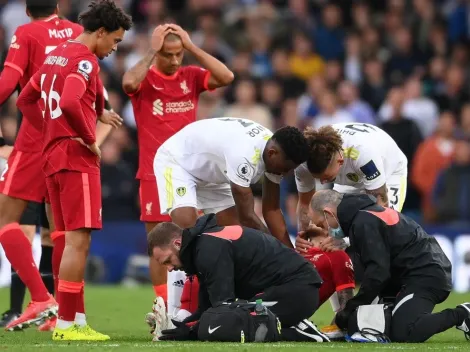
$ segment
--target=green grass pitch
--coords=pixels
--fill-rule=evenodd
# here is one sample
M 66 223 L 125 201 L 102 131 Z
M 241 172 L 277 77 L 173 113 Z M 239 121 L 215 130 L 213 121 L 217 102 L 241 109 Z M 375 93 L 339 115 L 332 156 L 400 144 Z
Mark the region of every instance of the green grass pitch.
M 0 332 L 0 350 L 9 351 L 30 351 L 34 350 L 43 351 L 109 351 L 113 350 L 126 351 L 147 351 L 156 350 L 172 352 L 195 352 L 218 351 L 222 352 L 241 351 L 245 352 L 284 351 L 354 351 L 401 350 L 420 351 L 431 350 L 436 351 L 455 350 L 470 351 L 470 342 L 466 341 L 462 332 L 452 329 L 436 336 L 424 344 L 387 344 L 383 345 L 373 344 L 330 343 L 326 344 L 287 343 L 265 344 L 231 344 L 176 342 L 167 343 L 159 342 L 153 343 L 144 322 L 144 316 L 151 308 L 153 291 L 151 287 L 127 288 L 112 286 L 101 286 L 95 287 L 89 286 L 86 291 L 86 304 L 88 321 L 92 327 L 99 331 L 111 335 L 111 340 L 107 342 L 80 343 L 74 342 L 51 342 L 51 333 L 37 332 L 33 329 L 22 332 Z M 330 306 L 328 302 L 316 313 L 313 319 L 318 326 L 328 325 L 332 317 Z M 461 302 L 470 302 L 470 294 L 452 294 L 448 300 L 436 309 L 440 310 L 449 307 L 454 307 Z M 0 289 L 0 302 L 8 303 L 8 289 Z

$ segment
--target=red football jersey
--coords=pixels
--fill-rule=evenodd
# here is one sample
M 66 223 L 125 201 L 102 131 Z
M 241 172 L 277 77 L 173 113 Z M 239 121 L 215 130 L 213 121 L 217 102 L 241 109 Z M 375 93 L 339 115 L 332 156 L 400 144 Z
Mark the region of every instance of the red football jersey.
M 7 57 L 4 66 L 8 66 L 20 72 L 21 76 L 20 82 L 20 87 L 23 88 L 42 65 L 47 55 L 67 39 L 73 39 L 79 36 L 83 31 L 82 26 L 67 20 L 59 19 L 57 15 L 53 15 L 46 19 L 42 20 L 36 20 L 30 23 L 18 27 L 12 39 Z M 15 148 L 20 151 L 31 152 L 42 151 L 42 134 L 30 124 L 26 117 L 23 120 L 15 142 Z
M 153 162 L 157 150 L 165 141 L 190 123 L 195 122 L 199 95 L 208 88 L 208 81 L 210 77 L 210 72 L 197 66 L 184 66 L 171 76 L 164 75 L 152 67 L 136 93 L 130 94 L 137 126 L 139 149 L 139 169 L 136 178 L 146 180 L 154 180 Z
M 354 288 L 355 286 L 354 272 L 352 262 L 346 252 L 342 251 L 326 252 L 314 247 L 309 250 L 304 256 L 307 259 L 314 265 L 324 282 L 321 287 L 319 292 L 320 298 L 320 305 L 326 301 L 336 292 L 348 288 Z
M 59 105 L 63 92 L 65 81 L 68 76 L 73 76 L 77 78 L 77 84 L 84 84 L 86 90 L 80 101 L 81 110 L 85 119 L 84 123 L 91 134 L 92 138 L 96 139 L 96 128 L 97 118 L 95 107 L 97 84 L 99 69 L 97 58 L 86 46 L 77 41 L 70 40 L 57 47 L 46 59 L 43 66 L 33 77 L 33 84 L 40 88 L 43 101 L 45 106 L 44 117 L 45 124 L 44 133 L 44 147 L 43 151 L 44 163 L 43 169 L 47 177 L 61 170 L 67 170 L 99 174 L 99 160 L 88 148 L 71 138 L 80 138 L 80 134 L 72 127 L 67 118 L 63 115 Z

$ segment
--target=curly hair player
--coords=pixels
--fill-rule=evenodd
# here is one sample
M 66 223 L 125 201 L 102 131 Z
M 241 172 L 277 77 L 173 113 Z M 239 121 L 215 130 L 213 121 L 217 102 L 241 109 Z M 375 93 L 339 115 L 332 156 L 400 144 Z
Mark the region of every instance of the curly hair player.
M 309 204 L 315 191 L 315 178 L 322 183 L 334 183 L 334 190 L 343 193 L 367 193 L 375 196 L 379 205 L 401 211 L 406 196 L 407 178 L 407 158 L 392 138 L 385 132 L 376 126 L 363 123 L 342 123 L 322 127 L 317 130 L 309 128 L 305 130 L 304 134 L 309 144 L 310 152 L 307 162 L 298 167 L 295 171 L 296 182 L 299 195 L 297 210 L 299 231 L 307 230 L 310 222 L 308 215 Z M 322 249 L 329 250 L 339 247 L 344 247 L 344 241 L 331 238 L 322 242 Z M 304 252 L 313 245 L 298 235 L 296 243 L 297 249 Z
M 198 208 L 205 213 L 216 213 L 219 226 L 239 224 L 272 234 L 287 246 L 292 247 L 283 216 L 279 206 L 280 190 L 279 185 L 282 175 L 294 169 L 308 158 L 308 144 L 300 130 L 294 127 L 284 127 L 273 133 L 266 128 L 250 120 L 237 118 L 214 118 L 194 122 L 185 127 L 167 140 L 158 148 L 154 162 L 154 171 L 159 192 L 160 207 L 162 214 L 169 214 L 174 222 L 184 229 L 195 225 L 198 215 Z M 263 216 L 268 228 L 263 223 L 254 212 L 254 199 L 250 185 L 259 181 L 263 176 Z M 169 276 L 168 285 L 184 279 L 184 273 L 172 272 Z M 175 300 L 179 303 L 181 292 L 177 292 Z
M 83 287 L 84 271 L 89 248 L 91 231 L 102 227 L 101 218 L 101 191 L 99 161 L 101 153 L 96 143 L 96 126 L 97 115 L 93 105 L 96 100 L 96 95 L 99 67 L 97 58 L 103 59 L 116 50 L 118 43 L 122 41 L 125 31 L 131 29 L 132 19 L 111 0 L 92 1 L 88 10 L 79 17 L 85 31 L 74 40 L 70 40 L 58 46 L 46 59 L 39 71 L 34 75 L 20 95 L 17 104 L 24 115 L 39 129 L 43 125 L 33 118 L 41 115 L 38 102 L 45 94 L 46 100 L 44 115 L 45 143 L 43 155 L 47 189 L 51 203 L 56 231 L 65 231 L 65 246 L 60 266 L 58 291 L 59 317 L 52 336 L 53 340 L 106 340 L 110 337 L 96 332 L 87 325 L 83 326 L 75 323 L 75 315 Z

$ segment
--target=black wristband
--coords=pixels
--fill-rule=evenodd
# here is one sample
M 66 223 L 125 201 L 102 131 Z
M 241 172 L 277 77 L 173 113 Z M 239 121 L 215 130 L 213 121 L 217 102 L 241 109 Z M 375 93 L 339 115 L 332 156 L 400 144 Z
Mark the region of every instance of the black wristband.
M 4 146 L 5 145 L 6 145 L 5 139 L 2 137 L 0 137 L 0 147 Z

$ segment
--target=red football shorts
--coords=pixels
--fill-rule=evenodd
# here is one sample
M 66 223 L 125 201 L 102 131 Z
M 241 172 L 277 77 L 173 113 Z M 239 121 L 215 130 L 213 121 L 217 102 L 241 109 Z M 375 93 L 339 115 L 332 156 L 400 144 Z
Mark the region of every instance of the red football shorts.
M 170 215 L 161 215 L 159 197 L 158 193 L 157 184 L 155 180 L 140 180 L 139 194 L 140 202 L 141 213 L 140 220 L 144 222 L 170 222 L 171 220 Z
M 84 228 L 91 229 L 102 229 L 102 209 L 101 186 L 100 175 L 84 173 L 73 171 L 63 170 L 46 178 L 46 182 L 49 199 L 51 203 L 56 231 L 71 231 Z
M 28 201 L 32 201 L 40 203 L 43 202 L 46 192 L 46 188 L 44 176 L 42 169 L 42 152 L 25 152 L 19 151 L 14 148 L 8 160 L 4 170 L 0 177 L 0 192 L 11 197 L 22 199 Z

